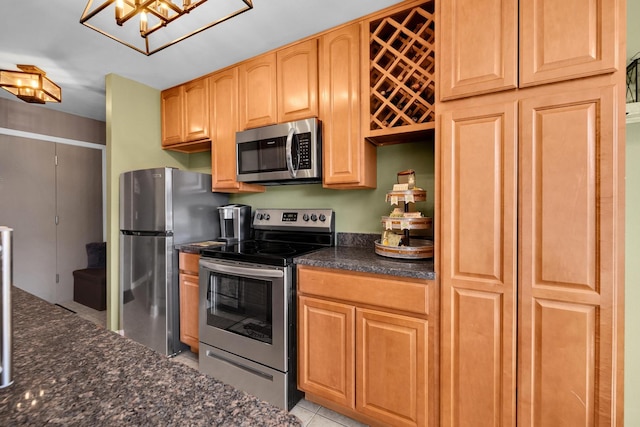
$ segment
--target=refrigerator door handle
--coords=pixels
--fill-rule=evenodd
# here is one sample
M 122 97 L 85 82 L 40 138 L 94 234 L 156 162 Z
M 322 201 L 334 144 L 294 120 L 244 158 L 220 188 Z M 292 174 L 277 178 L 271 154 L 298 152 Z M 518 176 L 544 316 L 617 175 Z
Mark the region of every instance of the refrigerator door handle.
M 173 236 L 173 232 L 171 231 L 159 232 L 141 231 L 125 230 L 121 230 L 121 234 L 129 236 L 150 236 L 165 237 L 169 237 Z

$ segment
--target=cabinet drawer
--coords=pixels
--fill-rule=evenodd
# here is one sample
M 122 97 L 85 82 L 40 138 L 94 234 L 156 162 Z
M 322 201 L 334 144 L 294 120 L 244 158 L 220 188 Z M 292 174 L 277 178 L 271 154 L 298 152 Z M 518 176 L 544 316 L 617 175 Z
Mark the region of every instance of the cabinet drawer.
M 300 293 L 309 294 L 356 303 L 371 305 L 380 307 L 425 315 L 428 314 L 429 300 L 428 296 L 430 281 L 407 278 L 398 278 L 357 272 L 298 266 L 298 289 Z
M 197 277 L 199 270 L 199 263 L 200 255 L 191 253 L 179 252 L 179 269 L 183 271 L 194 273 Z

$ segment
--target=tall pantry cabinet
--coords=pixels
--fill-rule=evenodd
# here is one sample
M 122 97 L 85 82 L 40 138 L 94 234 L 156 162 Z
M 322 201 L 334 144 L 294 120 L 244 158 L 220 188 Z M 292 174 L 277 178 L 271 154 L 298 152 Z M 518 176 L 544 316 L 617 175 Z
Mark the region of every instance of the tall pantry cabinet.
M 439 274 L 441 286 L 441 426 L 489 425 L 550 426 L 622 425 L 624 189 L 624 79 L 625 1 L 572 0 L 568 1 L 454 0 L 437 2 L 439 57 L 437 119 L 440 180 L 440 247 Z

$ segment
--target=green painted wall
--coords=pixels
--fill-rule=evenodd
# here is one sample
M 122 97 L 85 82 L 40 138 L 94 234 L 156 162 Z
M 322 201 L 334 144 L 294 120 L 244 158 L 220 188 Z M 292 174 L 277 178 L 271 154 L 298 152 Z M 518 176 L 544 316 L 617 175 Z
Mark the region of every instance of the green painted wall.
M 267 187 L 266 193 L 230 195 L 230 202 L 248 204 L 255 208 L 267 208 L 271 207 L 284 208 L 290 207 L 305 208 L 333 208 L 336 214 L 336 229 L 340 232 L 379 233 L 382 231 L 381 216 L 388 215 L 392 208 L 385 200 L 386 193 L 391 189 L 397 178 L 397 172 L 408 169 L 416 170 L 416 184 L 427 191 L 427 201 L 416 203 L 416 208 L 426 216 L 433 217 L 434 207 L 433 195 L 434 187 L 434 143 L 425 141 L 377 147 L 377 188 L 372 190 L 333 190 L 323 188 L 321 184 L 275 186 Z
M 640 123 L 626 125 L 626 189 L 625 272 L 625 398 L 625 426 L 640 426 L 640 405 L 638 405 L 638 394 L 640 388 L 640 312 L 636 306 L 640 299 L 640 168 L 636 165 L 640 164 Z
M 189 169 L 189 155 L 161 150 L 160 99 L 160 90 L 111 74 L 106 77 L 106 109 L 107 147 L 107 230 L 108 252 L 108 328 L 115 330 L 120 329 L 118 278 L 119 261 L 119 177 L 121 173 L 130 170 L 165 166 Z

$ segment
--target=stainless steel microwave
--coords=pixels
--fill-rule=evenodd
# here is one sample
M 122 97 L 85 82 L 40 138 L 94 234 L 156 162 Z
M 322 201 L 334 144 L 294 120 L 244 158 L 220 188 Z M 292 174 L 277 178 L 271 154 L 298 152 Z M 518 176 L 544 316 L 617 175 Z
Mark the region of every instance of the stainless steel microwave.
M 315 118 L 256 128 L 236 133 L 237 181 L 268 185 L 318 183 L 322 182 L 322 173 L 321 122 L 316 118 Z

